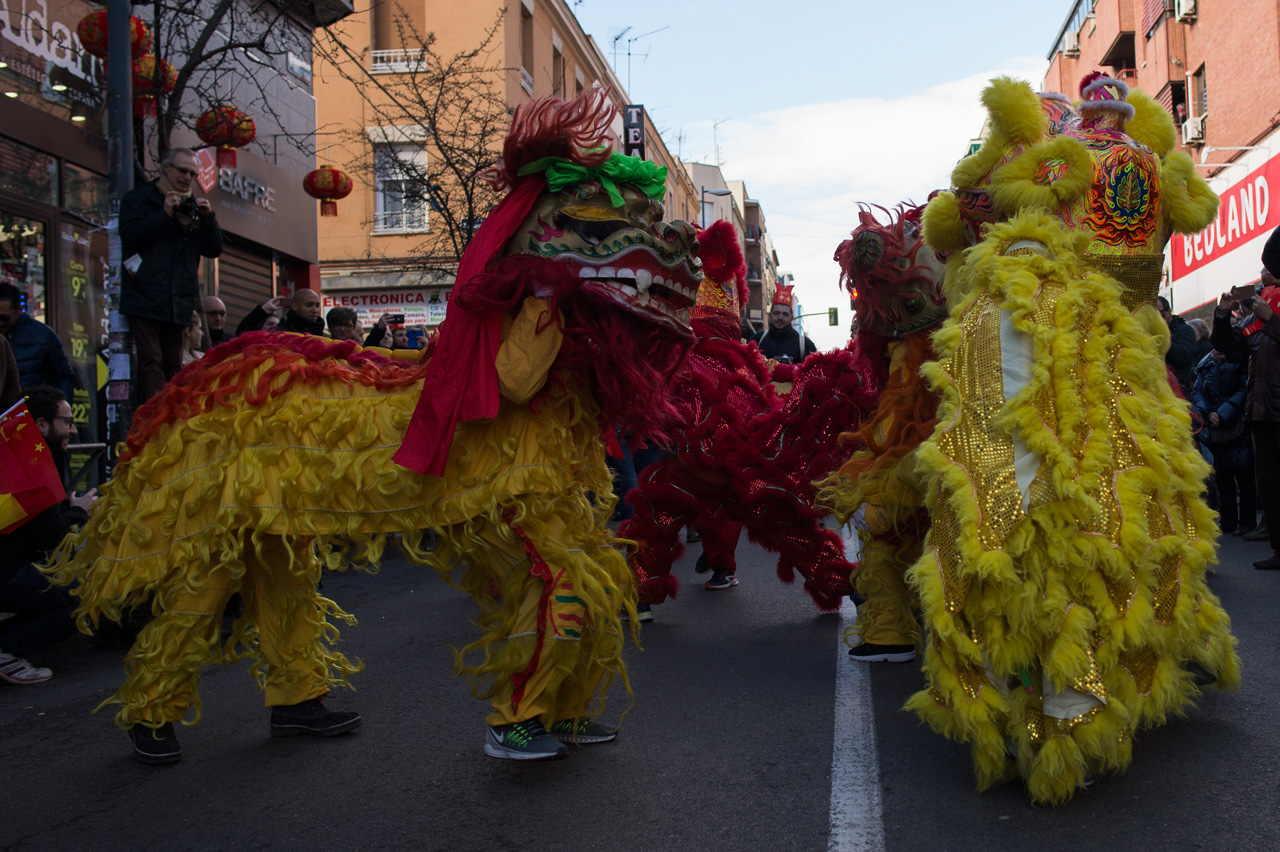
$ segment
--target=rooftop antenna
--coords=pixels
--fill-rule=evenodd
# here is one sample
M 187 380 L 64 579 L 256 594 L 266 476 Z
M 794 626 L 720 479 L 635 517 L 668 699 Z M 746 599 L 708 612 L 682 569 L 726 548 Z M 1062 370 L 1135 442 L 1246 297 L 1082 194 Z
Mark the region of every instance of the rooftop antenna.
M 631 44 L 636 41 L 670 28 L 668 25 L 638 36 L 627 39 L 628 77 L 627 85 L 628 95 L 630 98 L 631 82 Z M 616 58 L 615 60 L 615 72 L 616 70 Z
M 617 53 L 618 43 L 632 28 L 632 26 L 627 26 L 618 33 L 612 38 L 613 58 L 613 62 L 615 74 L 617 70 Z
M 682 126 L 676 135 L 678 149 L 678 153 L 677 155 L 678 159 L 682 159 L 682 144 L 685 137 L 685 132 Z
M 718 168 L 723 165 L 720 155 L 720 150 L 718 144 L 717 132 L 719 125 L 731 120 L 731 118 L 727 118 L 713 123 L 713 143 L 715 160 Z

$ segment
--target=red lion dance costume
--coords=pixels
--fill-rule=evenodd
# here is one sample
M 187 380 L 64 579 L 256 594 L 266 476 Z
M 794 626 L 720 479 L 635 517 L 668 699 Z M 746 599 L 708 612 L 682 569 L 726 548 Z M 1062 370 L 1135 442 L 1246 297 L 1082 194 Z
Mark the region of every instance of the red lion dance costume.
M 924 246 L 920 221 L 924 207 L 902 207 L 888 224 L 881 224 L 867 208 L 860 213 L 860 225 L 836 252 L 844 283 L 853 298 L 860 328 L 856 341 L 860 350 L 882 362 L 888 378 L 874 411 L 857 430 L 841 437 L 855 452 L 824 485 L 822 496 L 843 522 L 862 509 L 857 525 L 862 547 L 854 584 L 864 602 L 859 605 L 857 625 L 850 632 L 862 640 L 849 654 L 862 662 L 904 662 L 915 658 L 921 635 L 913 613 L 914 601 L 906 586 L 905 571 L 918 559 L 928 524 L 923 485 L 915 474 L 915 450 L 933 430 L 938 399 L 921 378 L 921 364 L 934 359 L 930 336 L 946 316 L 947 302 L 942 287 L 945 257 Z
M 675 412 L 664 396 L 692 338 L 676 313 L 691 306 L 699 280 L 692 225 L 661 222 L 666 170 L 608 150 L 609 128 L 617 112 L 600 89 L 568 102 L 548 97 L 518 109 L 494 180 L 511 191 L 487 218 L 462 259 L 446 322 L 427 362 L 396 362 L 347 342 L 265 334 L 240 336 L 184 370 L 137 418 L 125 454 L 86 528 L 59 553 L 61 581 L 77 582 L 82 625 L 153 595 L 156 617 L 127 656 L 128 679 L 115 697 L 118 725 L 161 727 L 196 706 L 198 670 L 206 664 L 253 656 L 270 704 L 322 696 L 357 667 L 327 648 L 337 637 L 326 616 L 347 616 L 314 591 L 321 564 L 376 564 L 390 535 L 399 532 L 404 553 L 466 589 L 479 604 L 481 637 L 458 654 L 458 668 L 491 705 L 485 753 L 518 760 L 564 757 L 563 739 L 600 743 L 614 736 L 594 722 L 610 680 L 625 677 L 621 610 L 634 614 L 633 577 L 605 527 L 614 505 L 602 438 L 619 423 L 636 435 L 656 434 Z M 239 588 L 249 604 L 225 648 L 217 637 L 222 605 Z M 435 530 L 440 544 L 428 553 L 419 530 Z
M 829 475 L 843 458 L 837 437 L 872 409 L 885 372 L 853 348 L 810 356 L 794 374 L 794 387 L 781 402 L 769 384 L 769 366 L 756 347 L 741 342 L 738 306 L 746 294 L 741 282 L 742 255 L 730 225 L 718 223 L 699 236 L 706 274 L 692 321 L 697 340 L 675 385 L 683 417 L 676 457 L 650 465 L 628 497 L 636 509 L 618 535 L 638 542 L 632 559 L 642 600 L 656 604 L 679 590 L 670 568 L 683 551 L 677 532 L 690 522 L 701 532 L 710 565 L 729 574 L 736 570 L 733 554 L 741 527 L 745 527 L 751 540 L 779 554 L 778 577 L 789 583 L 799 571 L 806 591 L 820 608 L 832 612 L 852 589 L 842 541 L 835 532 L 822 526 L 827 510 L 817 507 L 815 481 Z

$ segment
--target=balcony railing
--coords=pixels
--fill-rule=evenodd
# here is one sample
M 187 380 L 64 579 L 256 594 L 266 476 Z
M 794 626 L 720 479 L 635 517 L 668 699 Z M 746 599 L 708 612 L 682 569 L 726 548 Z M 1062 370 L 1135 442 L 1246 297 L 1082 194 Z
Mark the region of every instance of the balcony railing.
M 396 50 L 379 50 L 371 51 L 371 73 L 411 73 L 423 70 L 425 63 L 425 50 L 413 50 L 400 49 Z
M 534 92 L 534 81 L 532 75 L 528 70 L 521 68 L 521 86 L 526 93 L 532 96 Z
M 375 212 L 374 225 L 374 233 L 383 233 L 423 232 L 428 229 L 428 210 L 424 207 L 394 211 L 385 211 Z

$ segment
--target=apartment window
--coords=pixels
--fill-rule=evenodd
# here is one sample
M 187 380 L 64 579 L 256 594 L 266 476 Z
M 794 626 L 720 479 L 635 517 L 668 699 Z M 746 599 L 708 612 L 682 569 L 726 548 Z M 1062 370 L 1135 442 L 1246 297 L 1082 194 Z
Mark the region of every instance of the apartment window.
M 427 151 L 419 145 L 391 144 L 376 146 L 375 151 L 375 233 L 426 231 L 428 226 L 429 195 L 427 191 Z
M 1192 77 L 1192 94 L 1195 116 L 1200 117 L 1207 115 L 1208 109 L 1208 99 L 1205 66 L 1202 64 Z
M 533 56 L 534 39 L 532 11 L 522 3 L 520 11 L 521 17 L 521 39 L 520 43 L 521 55 L 522 78 L 532 81 L 531 74 L 534 67 Z
M 552 83 L 553 93 L 559 97 L 565 97 L 566 93 L 565 86 L 565 60 L 560 48 L 553 48 L 552 71 Z

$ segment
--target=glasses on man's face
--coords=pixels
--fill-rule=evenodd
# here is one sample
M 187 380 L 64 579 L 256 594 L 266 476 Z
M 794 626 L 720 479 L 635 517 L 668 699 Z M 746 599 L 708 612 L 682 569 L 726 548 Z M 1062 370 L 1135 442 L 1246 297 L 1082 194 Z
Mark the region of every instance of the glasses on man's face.
M 70 427 L 74 427 L 74 418 L 71 416 L 55 416 L 53 419 L 60 421 Z
M 198 174 L 198 170 L 189 168 L 184 168 L 171 165 L 167 167 L 177 172 L 194 179 Z

